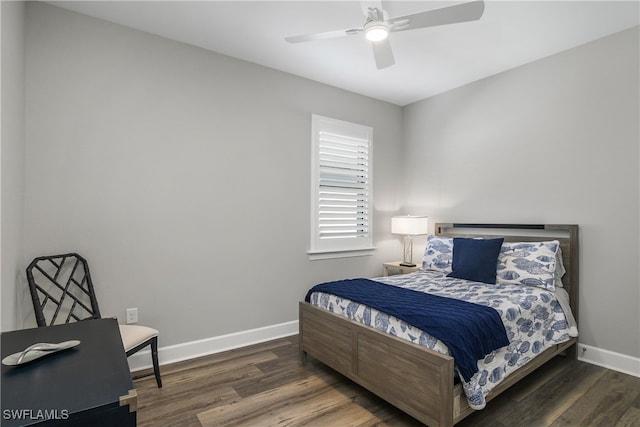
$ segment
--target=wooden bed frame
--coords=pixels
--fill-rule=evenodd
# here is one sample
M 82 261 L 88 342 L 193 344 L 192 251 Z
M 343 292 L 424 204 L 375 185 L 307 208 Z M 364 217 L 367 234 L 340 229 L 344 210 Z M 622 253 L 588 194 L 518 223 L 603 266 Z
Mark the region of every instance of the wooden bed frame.
M 299 303 L 299 336 L 301 361 L 304 365 L 308 354 L 317 359 L 422 422 L 430 426 L 451 426 L 475 411 L 469 407 L 460 383 L 454 385 L 454 359 L 403 339 L 392 336 L 371 327 L 363 325 L 304 302 Z M 528 241 L 559 240 L 567 273 L 562 277 L 563 285 L 569 294 L 574 317 L 578 320 L 579 281 L 578 248 L 578 225 L 448 224 L 435 224 L 435 234 L 440 236 L 475 237 L 504 237 L 506 241 Z M 576 337 L 567 342 L 553 346 L 510 375 L 486 396 L 487 402 L 557 355 L 564 352 L 570 357 L 576 357 Z

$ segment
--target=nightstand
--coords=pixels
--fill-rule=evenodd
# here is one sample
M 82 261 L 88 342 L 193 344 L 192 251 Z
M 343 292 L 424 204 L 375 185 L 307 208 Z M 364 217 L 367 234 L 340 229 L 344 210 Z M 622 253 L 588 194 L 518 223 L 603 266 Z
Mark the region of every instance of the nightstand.
M 401 266 L 401 260 L 396 262 L 391 262 L 383 263 L 383 276 L 387 276 L 399 274 L 405 274 L 413 272 L 420 270 L 421 266 L 420 264 L 415 265 L 417 266 L 411 267 Z

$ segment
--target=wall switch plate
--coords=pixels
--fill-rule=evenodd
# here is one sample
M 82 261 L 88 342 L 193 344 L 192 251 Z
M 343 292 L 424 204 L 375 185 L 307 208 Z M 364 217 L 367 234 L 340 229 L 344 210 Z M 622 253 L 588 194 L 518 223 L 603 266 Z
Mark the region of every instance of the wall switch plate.
M 126 323 L 128 324 L 137 323 L 138 321 L 138 308 L 129 308 L 127 309 L 126 310 Z

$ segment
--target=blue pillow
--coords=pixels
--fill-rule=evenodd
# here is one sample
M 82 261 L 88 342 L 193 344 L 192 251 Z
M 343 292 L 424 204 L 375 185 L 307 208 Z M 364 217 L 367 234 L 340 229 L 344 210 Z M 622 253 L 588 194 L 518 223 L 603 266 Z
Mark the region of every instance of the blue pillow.
M 453 238 L 453 247 L 452 272 L 446 275 L 450 277 L 491 284 L 496 284 L 497 261 L 504 238 L 488 239 L 460 238 Z

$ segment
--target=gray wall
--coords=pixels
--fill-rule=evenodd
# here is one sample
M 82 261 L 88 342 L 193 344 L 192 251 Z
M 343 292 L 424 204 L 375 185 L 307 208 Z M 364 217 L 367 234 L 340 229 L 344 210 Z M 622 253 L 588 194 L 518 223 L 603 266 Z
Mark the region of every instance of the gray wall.
M 1 156 L 0 174 L 1 186 L 0 239 L 1 243 L 0 280 L 2 306 L 0 323 L 2 331 L 15 329 L 17 325 L 16 319 L 22 314 L 17 309 L 22 292 L 17 292 L 16 283 L 24 278 L 23 239 L 24 192 L 25 134 L 25 52 L 24 30 L 25 26 L 25 4 L 21 2 L 11 2 L 1 1 L 0 5 L 1 15 L 1 91 L 2 95 L 1 116 Z
M 639 35 L 637 27 L 408 106 L 404 110 L 406 185 L 406 207 L 430 214 L 431 220 L 491 222 L 574 223 L 581 225 L 580 341 L 585 344 L 636 357 L 640 356 L 639 263 Z
M 402 134 L 402 108 L 259 66 L 43 4 L 29 3 L 27 9 L 26 173 L 25 252 L 27 259 L 43 254 L 77 250 L 89 259 L 103 314 L 124 317 L 126 307 L 139 307 L 140 321 L 161 329 L 163 346 L 297 320 L 297 303 L 313 283 L 334 278 L 381 275 L 382 262 L 400 257 L 402 242 L 390 235 L 390 217 L 401 205 L 394 192 L 401 182 L 399 140 Z M 309 262 L 311 113 L 368 125 L 374 127 L 374 242 L 378 249 L 374 256 Z

